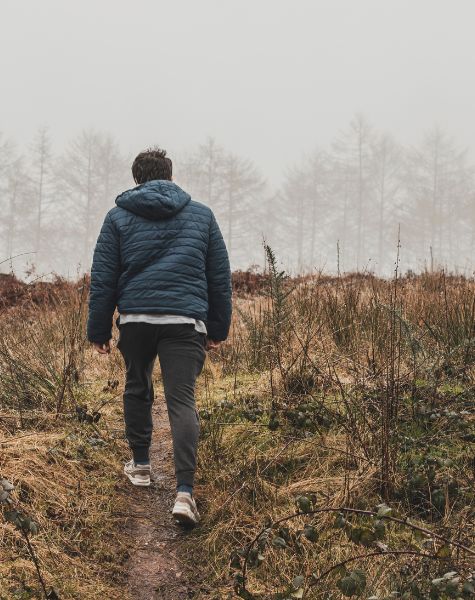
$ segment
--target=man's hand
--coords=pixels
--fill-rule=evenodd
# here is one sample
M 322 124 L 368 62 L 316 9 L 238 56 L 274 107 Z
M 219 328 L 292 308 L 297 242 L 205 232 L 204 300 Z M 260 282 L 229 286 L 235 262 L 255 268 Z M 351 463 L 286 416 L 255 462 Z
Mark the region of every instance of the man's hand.
M 218 348 L 219 346 L 222 342 L 220 341 L 215 341 L 208 338 L 206 340 L 206 350 L 215 349 L 213 348 Z
M 101 344 L 99 343 L 93 343 L 93 346 L 96 351 L 100 354 L 107 354 L 111 352 L 110 340 L 106 342 Z

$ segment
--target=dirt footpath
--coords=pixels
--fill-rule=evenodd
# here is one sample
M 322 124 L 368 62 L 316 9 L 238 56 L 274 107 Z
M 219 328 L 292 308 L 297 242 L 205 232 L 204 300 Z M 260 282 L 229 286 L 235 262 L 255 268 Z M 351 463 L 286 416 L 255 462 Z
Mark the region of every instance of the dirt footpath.
M 133 540 L 133 545 L 127 565 L 128 575 L 128 590 L 130 597 L 136 600 L 180 600 L 194 597 L 187 572 L 187 568 L 180 560 L 178 549 L 180 542 L 190 533 L 176 525 L 171 515 L 171 511 L 175 496 L 175 480 L 173 466 L 172 444 L 165 401 L 161 396 L 154 401 L 154 429 L 151 453 L 152 475 L 153 480 L 149 488 L 142 488 L 132 485 L 124 477 L 129 503 L 129 512 L 130 516 L 127 520 L 125 533 Z

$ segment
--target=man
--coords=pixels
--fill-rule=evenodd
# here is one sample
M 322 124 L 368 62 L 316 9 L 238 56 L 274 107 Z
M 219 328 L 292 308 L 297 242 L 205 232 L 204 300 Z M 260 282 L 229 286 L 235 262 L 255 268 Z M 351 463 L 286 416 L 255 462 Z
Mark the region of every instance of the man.
M 92 268 L 87 331 L 88 339 L 100 354 L 109 353 L 113 315 L 116 305 L 120 314 L 116 322 L 119 329 L 118 347 L 124 359 L 126 370 L 126 380 L 123 400 L 124 406 L 125 432 L 133 457 L 124 465 L 124 473 L 134 485 L 149 486 L 151 470 L 149 453 L 152 433 L 152 405 L 154 398 L 152 379 L 153 365 L 158 354 L 172 435 L 177 486 L 177 497 L 172 512 L 178 523 L 194 525 L 200 520 L 193 493 L 199 425 L 194 396 L 195 382 L 203 367 L 207 350 L 218 347 L 228 336 L 232 311 L 230 262 L 219 226 L 211 209 L 202 203 L 192 200 L 188 194 L 172 181 L 172 162 L 163 150 L 152 148 L 138 155 L 132 164 L 132 173 L 137 186 L 119 195 L 113 208 L 106 215 L 94 252 Z

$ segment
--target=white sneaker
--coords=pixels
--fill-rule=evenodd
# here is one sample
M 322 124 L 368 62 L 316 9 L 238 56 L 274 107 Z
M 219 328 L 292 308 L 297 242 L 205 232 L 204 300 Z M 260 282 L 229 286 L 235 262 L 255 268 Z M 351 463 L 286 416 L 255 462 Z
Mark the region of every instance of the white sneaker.
M 133 484 L 137 486 L 150 486 L 151 478 L 151 468 L 150 464 L 146 465 L 139 464 L 135 464 L 133 458 L 124 465 L 124 472 L 125 474 L 131 482 Z
M 172 512 L 172 514 L 179 523 L 183 525 L 193 526 L 197 524 L 200 518 L 199 512 L 198 512 L 194 498 L 187 492 L 178 492 Z

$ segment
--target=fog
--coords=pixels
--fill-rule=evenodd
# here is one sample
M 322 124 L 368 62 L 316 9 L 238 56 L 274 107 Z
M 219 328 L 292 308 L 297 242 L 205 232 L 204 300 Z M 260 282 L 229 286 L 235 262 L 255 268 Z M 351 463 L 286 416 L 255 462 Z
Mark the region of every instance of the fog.
M 131 160 L 140 150 L 155 144 L 165 148 L 174 162 L 177 183 L 215 210 L 235 269 L 263 264 L 262 239 L 271 244 L 283 266 L 291 272 L 368 270 L 387 275 L 393 271 L 400 241 L 400 270 L 443 267 L 471 274 L 473 267 L 474 234 L 475 96 L 475 5 L 470 0 L 328 0 L 213 0 L 62 2 L 58 0 L 0 1 L 0 140 L 1 270 L 49 276 L 52 271 L 70 276 L 88 270 L 100 223 L 119 192 L 134 185 L 130 173 Z M 212 165 L 215 179 L 205 184 L 203 174 Z

